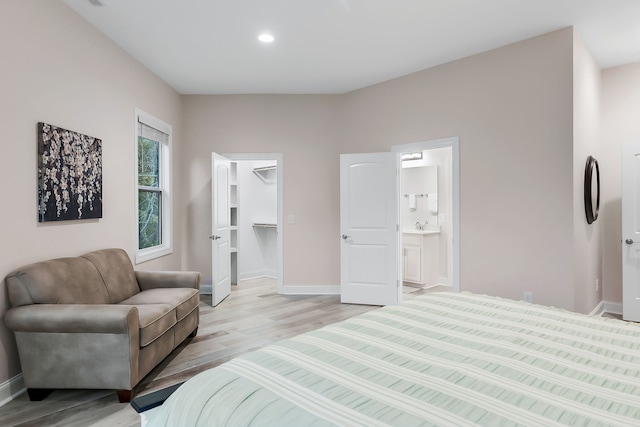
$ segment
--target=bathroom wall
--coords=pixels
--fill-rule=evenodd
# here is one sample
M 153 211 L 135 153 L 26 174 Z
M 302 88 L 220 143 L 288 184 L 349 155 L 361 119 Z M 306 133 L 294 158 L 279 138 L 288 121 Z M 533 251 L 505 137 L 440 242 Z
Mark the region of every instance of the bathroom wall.
M 277 230 L 270 228 L 254 228 L 253 223 L 277 223 L 277 186 L 276 181 L 265 182 L 253 172 L 254 168 L 273 166 L 277 163 L 273 161 L 237 161 L 238 201 L 238 274 L 240 280 L 265 276 L 276 277 L 277 271 Z
M 412 229 L 416 228 L 416 222 L 423 226 L 426 220 L 428 224 L 438 224 L 438 212 L 430 210 L 433 208 L 431 199 L 438 197 L 438 165 L 422 166 L 409 165 L 403 162 L 402 177 L 402 184 L 400 205 L 400 209 L 402 216 L 402 229 Z M 410 204 L 411 194 L 416 196 L 414 208 L 412 208 Z

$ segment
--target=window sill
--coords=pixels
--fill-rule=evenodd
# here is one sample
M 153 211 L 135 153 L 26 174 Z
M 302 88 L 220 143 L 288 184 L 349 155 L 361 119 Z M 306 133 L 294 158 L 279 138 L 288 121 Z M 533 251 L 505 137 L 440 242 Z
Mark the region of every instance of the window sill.
M 135 257 L 135 264 L 139 264 L 148 261 L 164 256 L 168 255 L 173 253 L 172 247 L 168 246 L 155 246 L 157 247 L 148 248 L 141 250 L 137 250 Z

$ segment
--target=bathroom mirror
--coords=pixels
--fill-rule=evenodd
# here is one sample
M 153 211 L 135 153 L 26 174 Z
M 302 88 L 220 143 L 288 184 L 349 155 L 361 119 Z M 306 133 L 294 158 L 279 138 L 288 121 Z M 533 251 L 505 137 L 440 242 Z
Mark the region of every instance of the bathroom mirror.
M 590 224 L 597 220 L 599 212 L 600 196 L 600 185 L 599 166 L 597 160 L 590 155 L 587 160 L 585 168 L 584 187 L 584 200 L 587 223 Z

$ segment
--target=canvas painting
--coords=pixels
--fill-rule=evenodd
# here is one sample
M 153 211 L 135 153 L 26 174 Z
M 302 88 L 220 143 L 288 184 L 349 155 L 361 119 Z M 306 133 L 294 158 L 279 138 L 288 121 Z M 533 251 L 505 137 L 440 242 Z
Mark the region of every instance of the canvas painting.
M 38 186 L 39 222 L 101 218 L 102 214 L 102 140 L 44 123 L 38 123 Z

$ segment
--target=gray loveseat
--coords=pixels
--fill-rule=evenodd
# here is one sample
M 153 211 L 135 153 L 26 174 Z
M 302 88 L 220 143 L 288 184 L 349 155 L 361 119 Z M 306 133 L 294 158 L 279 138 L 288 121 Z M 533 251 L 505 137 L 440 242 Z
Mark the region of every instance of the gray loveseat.
M 9 274 L 5 279 L 12 308 L 6 313 L 5 320 L 7 326 L 14 331 L 24 378 L 31 400 L 41 400 L 53 389 L 116 389 L 121 402 L 129 401 L 138 382 L 190 335 L 195 337 L 199 321 L 199 296 L 200 274 L 196 272 L 155 272 L 135 271 L 126 252 L 120 249 L 104 249 L 77 257 L 54 259 L 25 266 Z

